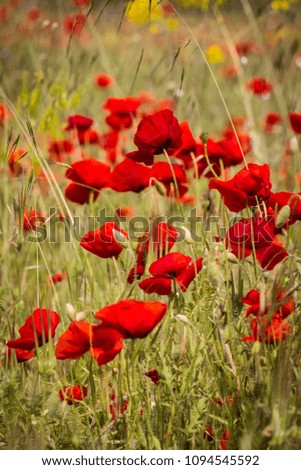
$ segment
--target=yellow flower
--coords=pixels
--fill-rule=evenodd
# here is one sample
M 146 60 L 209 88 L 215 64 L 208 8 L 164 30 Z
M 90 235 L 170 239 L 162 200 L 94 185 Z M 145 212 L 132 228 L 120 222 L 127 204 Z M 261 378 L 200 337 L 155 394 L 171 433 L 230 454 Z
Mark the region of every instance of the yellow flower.
M 133 0 L 128 2 L 125 14 L 128 19 L 137 24 L 142 24 L 147 23 L 151 21 L 160 19 L 163 15 L 162 8 L 158 4 L 158 0 Z
M 271 2 L 271 6 L 273 10 L 278 11 L 285 11 L 289 9 L 292 4 L 296 3 L 296 0 L 274 0 Z
M 165 23 L 167 30 L 172 31 L 176 30 L 177 29 L 179 25 L 179 21 L 178 18 L 173 18 L 171 17 L 166 19 Z
M 206 50 L 206 57 L 209 63 L 214 64 L 222 63 L 225 59 L 225 57 L 222 50 L 219 45 L 213 44 Z

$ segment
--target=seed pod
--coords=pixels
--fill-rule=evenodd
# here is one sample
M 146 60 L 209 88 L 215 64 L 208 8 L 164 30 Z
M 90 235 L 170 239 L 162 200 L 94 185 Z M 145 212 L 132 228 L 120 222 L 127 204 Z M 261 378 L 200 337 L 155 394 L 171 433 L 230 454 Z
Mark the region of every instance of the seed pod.
M 155 180 L 155 187 L 158 193 L 162 196 L 166 196 L 166 189 L 164 185 L 160 182 L 161 181 Z
M 276 228 L 282 228 L 287 220 L 288 220 L 291 214 L 291 210 L 289 205 L 284 205 L 280 210 L 276 218 L 276 224 L 275 222 Z

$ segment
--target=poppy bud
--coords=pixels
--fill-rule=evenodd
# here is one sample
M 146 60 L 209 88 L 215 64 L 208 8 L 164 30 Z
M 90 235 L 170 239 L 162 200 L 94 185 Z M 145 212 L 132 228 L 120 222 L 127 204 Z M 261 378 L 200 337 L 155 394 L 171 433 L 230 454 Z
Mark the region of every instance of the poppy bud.
M 124 248 L 127 248 L 128 246 L 128 240 L 121 232 L 114 229 L 112 230 L 113 236 L 114 238 L 117 243 Z
M 209 139 L 209 133 L 207 132 L 202 132 L 200 136 L 201 139 L 204 144 L 208 144 L 207 143 Z
M 192 244 L 193 242 L 190 230 L 187 228 L 183 226 L 179 228 L 184 232 L 184 241 L 188 244 Z
M 166 196 L 166 189 L 164 185 L 160 182 L 161 181 L 155 180 L 155 187 L 158 193 L 162 196 Z
M 238 263 L 238 259 L 233 253 L 227 252 L 227 260 L 230 262 L 235 264 Z
M 179 314 L 177 315 L 176 316 L 177 319 L 185 324 L 186 322 L 186 324 L 190 322 L 189 321 L 186 315 Z
M 284 205 L 280 210 L 276 218 L 276 228 L 282 228 L 287 220 L 288 220 L 291 214 L 291 210 L 289 205 Z

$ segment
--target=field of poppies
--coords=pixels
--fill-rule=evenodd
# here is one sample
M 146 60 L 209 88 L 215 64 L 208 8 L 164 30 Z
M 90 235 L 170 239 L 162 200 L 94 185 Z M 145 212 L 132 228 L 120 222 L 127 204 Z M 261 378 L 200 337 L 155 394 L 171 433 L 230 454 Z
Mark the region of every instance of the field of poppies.
M 61 1 L 33 0 L 5 0 L 0 3 L 0 255 L 1 259 L 0 308 L 0 449 L 301 449 L 301 338 L 300 309 L 301 265 L 301 138 L 301 12 L 299 0 L 236 1 L 226 0 L 75 0 Z

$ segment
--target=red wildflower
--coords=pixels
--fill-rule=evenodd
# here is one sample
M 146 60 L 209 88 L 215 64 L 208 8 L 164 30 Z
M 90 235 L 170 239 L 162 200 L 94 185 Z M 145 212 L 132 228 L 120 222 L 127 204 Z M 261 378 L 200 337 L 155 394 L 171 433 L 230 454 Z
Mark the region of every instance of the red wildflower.
M 0 23 L 7 21 L 9 17 L 9 10 L 8 6 L 2 6 L 4 7 L 0 7 Z
M 152 165 L 154 159 L 154 155 L 162 154 L 165 150 L 170 156 L 182 145 L 182 130 L 177 120 L 170 109 L 165 109 L 163 110 L 143 118 L 142 119 L 139 124 L 135 135 L 134 142 L 138 149 L 138 151 L 131 152 L 126 156 L 136 161 L 145 163 L 147 165 Z
M 94 314 L 98 320 L 101 320 L 101 326 L 118 330 L 124 338 L 142 338 L 148 335 L 162 319 L 166 312 L 167 308 L 166 304 L 159 302 L 147 302 L 137 301 L 133 299 L 124 299 L 112 305 L 103 308 Z
M 104 74 L 100 74 L 96 75 L 95 80 L 96 85 L 101 88 L 108 88 L 112 85 L 114 81 L 111 75 L 106 74 L 102 73 Z
M 77 6 L 82 7 L 89 6 L 91 2 L 91 0 L 73 0 L 74 5 Z
M 54 337 L 56 328 L 60 320 L 59 316 L 56 312 L 46 309 L 38 308 L 29 316 L 22 327 L 18 330 L 21 337 L 20 338 L 11 340 L 7 342 L 7 347 L 30 351 L 37 346 L 41 346 L 49 341 L 49 339 Z
M 263 124 L 263 130 L 268 133 L 272 133 L 276 127 L 282 123 L 282 119 L 280 114 L 276 112 L 270 112 L 265 115 L 265 116 Z
M 61 400 L 62 401 L 66 401 L 68 405 L 72 405 L 77 403 L 82 400 L 87 396 L 88 392 L 88 388 L 84 386 L 80 385 L 75 385 L 73 386 L 66 386 L 60 389 L 59 392 L 59 396 Z
M 50 143 L 48 148 L 49 158 L 55 161 L 61 162 L 64 161 L 66 153 L 68 155 L 74 151 L 74 147 L 73 143 L 69 140 L 67 139 L 63 139 L 65 140 L 52 140 Z
M 141 104 L 141 100 L 137 98 L 133 97 L 119 98 L 112 97 L 107 99 L 107 100 L 103 106 L 103 109 L 107 110 L 111 113 L 106 119 L 107 124 L 114 130 L 119 130 L 128 128 L 132 126 L 133 118 L 135 115 L 138 108 Z
M 244 40 L 246 41 L 241 41 L 235 44 L 235 48 L 238 55 L 241 57 L 245 56 L 245 57 L 254 52 L 257 50 L 257 46 L 253 41 L 249 40 Z
M 116 414 L 120 416 L 122 416 L 127 410 L 128 406 L 128 402 L 126 399 L 122 398 L 122 402 L 118 407 L 118 403 L 116 399 L 116 395 L 113 393 L 112 393 L 110 399 L 111 397 L 111 402 L 109 408 L 112 418 L 113 419 L 117 418 L 116 417 Z
M 94 121 L 89 117 L 83 115 L 78 114 L 72 115 L 67 118 L 67 124 L 64 130 L 68 130 L 75 129 L 79 131 L 85 131 L 91 128 L 92 125 Z
M 5 120 L 8 118 L 9 114 L 9 112 L 5 105 L 2 103 L 0 103 L 0 126 L 3 127 L 4 125 Z
M 292 130 L 297 134 L 301 134 L 301 114 L 292 112 L 291 111 L 288 115 L 290 122 Z
M 134 209 L 133 211 L 132 207 L 128 207 L 124 206 L 126 207 L 120 207 L 115 210 L 115 214 L 116 214 L 118 218 L 122 219 L 123 218 L 129 218 L 129 219 L 134 216 Z
M 252 336 L 242 338 L 242 341 L 247 342 L 256 342 L 254 341 L 264 342 L 268 344 L 272 344 L 284 341 L 291 331 L 291 328 L 289 324 L 283 317 L 280 313 L 275 313 L 270 320 L 267 316 L 263 316 L 257 317 L 252 318 L 250 325 Z
M 267 303 L 262 310 L 260 303 L 260 292 L 256 290 L 251 290 L 245 297 L 241 299 L 242 303 L 249 306 L 245 314 L 247 318 L 250 315 L 259 316 L 263 316 L 268 314 L 273 306 Z M 275 300 L 274 304 L 277 306 L 276 310 L 273 314 L 280 314 L 284 318 L 290 315 L 295 309 L 295 303 L 292 297 L 287 298 L 285 291 L 281 290 L 276 292 Z
M 95 231 L 91 231 L 84 235 L 81 240 L 80 245 L 86 250 L 102 258 L 106 258 L 113 257 L 118 258 L 123 248 L 118 242 L 118 235 L 121 239 L 128 240 L 128 234 L 123 230 L 114 222 L 106 222 L 105 224 Z
M 144 279 L 143 281 L 139 283 L 139 287 L 147 293 L 156 293 L 160 295 L 170 295 L 172 291 L 172 284 L 173 280 L 177 283 L 182 291 L 185 292 L 190 284 L 202 268 L 202 258 L 197 259 L 194 263 L 191 257 L 175 252 L 166 255 L 151 264 L 148 270 L 153 277 Z
M 255 77 L 251 79 L 247 82 L 246 88 L 251 91 L 252 91 L 254 95 L 263 97 L 267 96 L 271 95 L 270 94 L 273 90 L 273 85 L 264 78 L 260 77 Z
M 82 322 L 74 321 L 69 324 L 68 328 L 60 337 L 57 344 L 55 352 L 56 358 L 61 360 L 70 359 L 77 359 L 83 356 L 85 353 L 90 352 L 96 360 L 99 366 L 103 365 L 113 360 L 119 353 L 123 347 L 122 335 L 115 329 L 102 325 L 92 325 L 83 321 Z
M 228 450 L 228 447 L 231 440 L 230 433 L 228 429 L 225 429 L 223 433 L 222 437 L 220 441 L 220 449 L 223 450 Z
M 72 14 L 74 15 L 69 15 L 64 18 L 64 29 L 66 33 L 70 34 L 79 35 L 81 32 L 86 20 L 86 16 L 83 14 Z
M 41 9 L 37 7 L 34 7 L 27 11 L 27 17 L 30 21 L 34 22 L 36 21 L 40 18 L 42 13 Z
M 152 369 L 147 372 L 145 372 L 145 375 L 149 378 L 150 378 L 152 382 L 156 385 L 158 385 L 159 381 L 160 381 L 160 377 L 157 370 L 156 369 Z
M 26 350 L 16 348 L 12 348 L 8 347 L 7 350 L 7 355 L 9 364 L 10 362 L 13 354 L 14 354 L 18 363 L 26 362 L 34 357 L 34 349 Z
M 61 273 L 61 272 L 54 273 L 56 274 L 51 275 L 49 280 L 50 284 L 54 284 L 62 282 L 67 276 L 67 273 L 65 272 Z
M 157 162 L 152 166 L 151 173 L 151 177 L 163 184 L 166 190 L 166 195 L 169 196 L 171 195 L 177 197 L 177 196 L 181 197 L 188 191 L 187 178 L 185 172 L 181 166 L 177 164 L 173 164 L 171 165 L 167 162 Z M 177 188 L 175 187 L 177 183 Z M 178 194 L 176 193 L 178 189 Z
M 108 165 L 92 158 L 90 159 L 81 160 L 72 164 L 70 168 L 67 169 L 65 176 L 73 181 L 65 190 L 65 194 L 66 198 L 75 203 L 82 204 L 89 202 L 91 195 L 94 201 L 96 200 L 99 195 L 99 191 L 106 186 L 110 175 L 110 169 Z
M 197 158 L 199 155 L 203 154 L 203 145 L 201 141 L 194 138 L 190 129 L 188 122 L 185 121 L 180 123 L 180 126 L 182 130 L 182 141 L 181 146 L 174 152 L 173 156 L 183 161 L 185 168 L 189 168 L 189 167 L 193 166 L 193 158 Z
M 123 192 L 132 191 L 138 193 L 144 189 L 149 186 L 149 182 L 152 175 L 152 171 L 148 168 L 127 158 L 115 167 L 111 174 L 108 186 L 115 191 L 119 192 Z
M 178 232 L 173 226 L 164 222 L 160 222 L 156 224 L 152 223 L 149 231 L 145 232 L 143 236 L 138 239 L 138 243 L 136 251 L 137 257 L 135 265 L 131 270 L 126 281 L 130 284 L 134 282 L 135 278 L 138 279 L 144 274 L 147 256 L 150 251 L 154 253 L 156 257 L 162 256 L 172 248 L 178 237 Z
M 99 137 L 99 142 L 100 147 L 104 150 L 106 154 L 106 158 L 109 163 L 111 163 L 115 164 L 117 157 L 117 147 L 119 139 L 119 132 L 114 130 L 113 130 L 112 131 L 105 133 L 100 136 Z
M 275 223 L 274 218 L 270 217 L 266 220 L 261 218 L 242 219 L 231 227 L 226 234 L 226 245 L 239 259 L 243 259 L 251 255 L 254 248 L 256 255 L 256 257 L 263 269 L 271 270 L 280 262 L 288 257 L 288 253 L 275 239 Z
M 238 172 L 232 179 L 226 182 L 216 179 L 212 179 L 209 184 L 209 189 L 217 189 L 220 193 L 226 206 L 233 212 L 238 212 L 248 207 L 256 206 L 259 203 L 269 200 L 271 186 L 270 179 L 270 170 L 268 164 L 260 165 L 250 163 L 249 165 Z
M 17 176 L 19 176 L 28 172 L 29 168 L 28 161 L 25 157 L 26 157 L 27 152 L 25 149 L 21 148 L 17 148 L 10 152 L 8 160 L 9 169 L 12 175 Z
M 33 209 L 31 210 L 24 210 L 23 229 L 25 231 L 31 231 L 35 230 L 38 226 L 43 226 L 45 222 L 48 218 L 40 212 Z
M 219 141 L 215 141 L 212 139 L 208 139 L 207 146 L 208 161 L 205 156 L 199 159 L 197 164 L 198 168 L 198 176 L 205 176 L 210 179 L 215 174 L 219 176 L 221 173 L 221 169 L 236 165 L 243 161 L 243 154 L 240 147 L 236 141 L 236 137 L 231 134 L 231 138 L 227 138 Z M 203 143 L 203 149 L 201 153 L 204 156 L 204 145 Z M 249 151 L 249 148 L 245 148 L 246 151 Z

